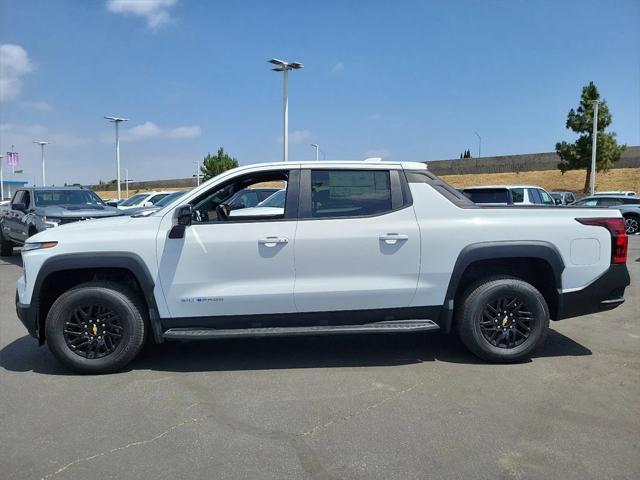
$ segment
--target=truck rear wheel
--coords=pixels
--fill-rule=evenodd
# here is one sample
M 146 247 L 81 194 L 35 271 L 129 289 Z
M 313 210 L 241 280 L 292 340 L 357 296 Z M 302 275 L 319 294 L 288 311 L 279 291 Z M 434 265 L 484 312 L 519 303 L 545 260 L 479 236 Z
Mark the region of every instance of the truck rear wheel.
M 516 362 L 526 358 L 544 341 L 549 325 L 549 311 L 545 299 L 537 289 L 525 281 L 511 277 L 500 276 L 485 279 L 470 287 L 465 294 L 460 308 L 456 312 L 456 323 L 460 338 L 470 351 L 482 359 L 494 362 L 505 363 Z
M 48 346 L 53 354 L 62 364 L 79 373 L 105 373 L 117 371 L 132 361 L 142 348 L 145 337 L 144 309 L 136 295 L 131 291 L 117 284 L 108 282 L 91 282 L 76 287 L 62 294 L 53 304 L 48 314 L 46 322 L 46 338 Z

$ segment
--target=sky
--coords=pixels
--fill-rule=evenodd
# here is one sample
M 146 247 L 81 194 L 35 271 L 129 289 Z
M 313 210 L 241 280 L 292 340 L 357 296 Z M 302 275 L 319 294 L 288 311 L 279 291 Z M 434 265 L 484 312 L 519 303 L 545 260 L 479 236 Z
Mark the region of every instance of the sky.
M 116 178 L 114 128 L 102 116 L 113 115 L 129 118 L 121 133 L 121 163 L 133 180 L 189 177 L 205 155 L 222 147 L 242 164 L 282 160 L 282 74 L 271 71 L 268 58 L 303 62 L 304 68 L 289 74 L 290 160 L 315 159 L 312 143 L 318 143 L 328 159 L 361 159 L 376 155 L 391 160 L 425 161 L 458 157 L 467 147 L 477 156 L 479 134 L 482 139 L 482 156 L 552 151 L 556 142 L 577 138 L 564 128 L 568 109 L 577 106 L 582 86 L 594 80 L 613 115 L 612 129 L 621 143 L 640 146 L 640 0 L 496 1 L 311 1 L 91 0 L 0 0 L 0 152 L 19 151 L 24 173 L 20 178 L 41 182 L 40 149 L 32 140 L 46 140 L 47 183 L 89 183 Z

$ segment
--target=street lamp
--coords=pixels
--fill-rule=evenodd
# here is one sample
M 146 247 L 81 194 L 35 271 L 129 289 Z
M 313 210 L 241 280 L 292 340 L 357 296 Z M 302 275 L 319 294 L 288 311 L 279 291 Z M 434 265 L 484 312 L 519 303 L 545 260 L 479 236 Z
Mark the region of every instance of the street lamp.
M 44 146 L 48 144 L 50 142 L 44 141 L 35 141 L 35 140 L 31 143 L 37 144 L 41 146 L 41 151 L 42 173 L 42 186 L 46 186 L 46 180 L 45 165 Z
M 115 124 L 116 153 L 117 180 L 117 191 L 118 201 L 122 200 L 121 199 L 121 190 L 120 179 L 121 181 L 120 172 L 120 158 L 119 135 L 119 124 L 122 122 L 128 121 L 129 119 L 111 116 L 104 116 L 104 118 L 111 122 Z
M 594 108 L 593 122 L 592 145 L 591 174 L 590 183 L 590 194 L 592 197 L 595 193 L 596 160 L 597 138 L 597 124 L 598 120 L 599 100 L 594 100 L 592 101 Z
M 197 186 L 201 185 L 200 184 L 200 162 L 197 160 L 193 160 L 193 162 L 195 165 L 196 171 L 195 169 L 196 185 Z
M 311 146 L 315 148 L 316 160 L 317 162 L 319 159 L 319 145 L 317 144 L 310 144 Z
M 276 66 L 276 67 L 271 70 L 278 72 L 283 72 L 283 128 L 284 132 L 283 139 L 283 161 L 288 162 L 288 72 L 291 70 L 295 70 L 303 68 L 303 64 L 296 62 L 287 62 L 277 59 L 271 59 L 267 61 Z

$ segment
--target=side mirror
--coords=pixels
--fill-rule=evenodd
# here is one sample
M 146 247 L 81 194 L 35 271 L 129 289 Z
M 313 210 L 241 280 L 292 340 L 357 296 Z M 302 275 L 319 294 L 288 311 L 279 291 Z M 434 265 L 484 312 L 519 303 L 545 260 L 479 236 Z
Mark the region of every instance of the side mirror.
M 187 204 L 182 206 L 177 209 L 176 218 L 177 216 L 177 224 L 183 226 L 189 226 L 192 224 L 193 212 L 191 204 Z
M 145 202 L 140 206 L 146 207 L 149 207 L 155 205 L 151 202 L 149 201 Z
M 179 239 L 184 238 L 186 227 L 192 225 L 192 217 L 193 213 L 192 206 L 189 204 L 178 207 L 176 211 L 175 215 L 177 222 L 172 228 L 169 233 L 168 237 L 171 239 Z
M 562 200 L 560 199 L 554 199 L 555 205 L 562 205 Z
M 12 209 L 24 212 L 26 209 L 26 205 L 23 203 L 13 203 L 11 206 Z

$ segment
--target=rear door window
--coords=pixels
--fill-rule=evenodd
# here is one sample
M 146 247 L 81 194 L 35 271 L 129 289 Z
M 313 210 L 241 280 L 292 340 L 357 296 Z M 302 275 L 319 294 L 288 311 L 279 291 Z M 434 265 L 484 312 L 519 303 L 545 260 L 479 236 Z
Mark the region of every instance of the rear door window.
M 614 198 L 599 198 L 597 204 L 599 206 L 607 206 L 605 207 L 613 206 L 622 205 L 623 203 L 622 199 Z
M 311 216 L 315 218 L 368 216 L 387 212 L 392 210 L 392 200 L 389 170 L 312 170 L 311 175 L 311 199 L 312 203 Z
M 528 189 L 529 198 L 531 203 L 536 204 L 543 204 L 542 199 L 537 189 Z

